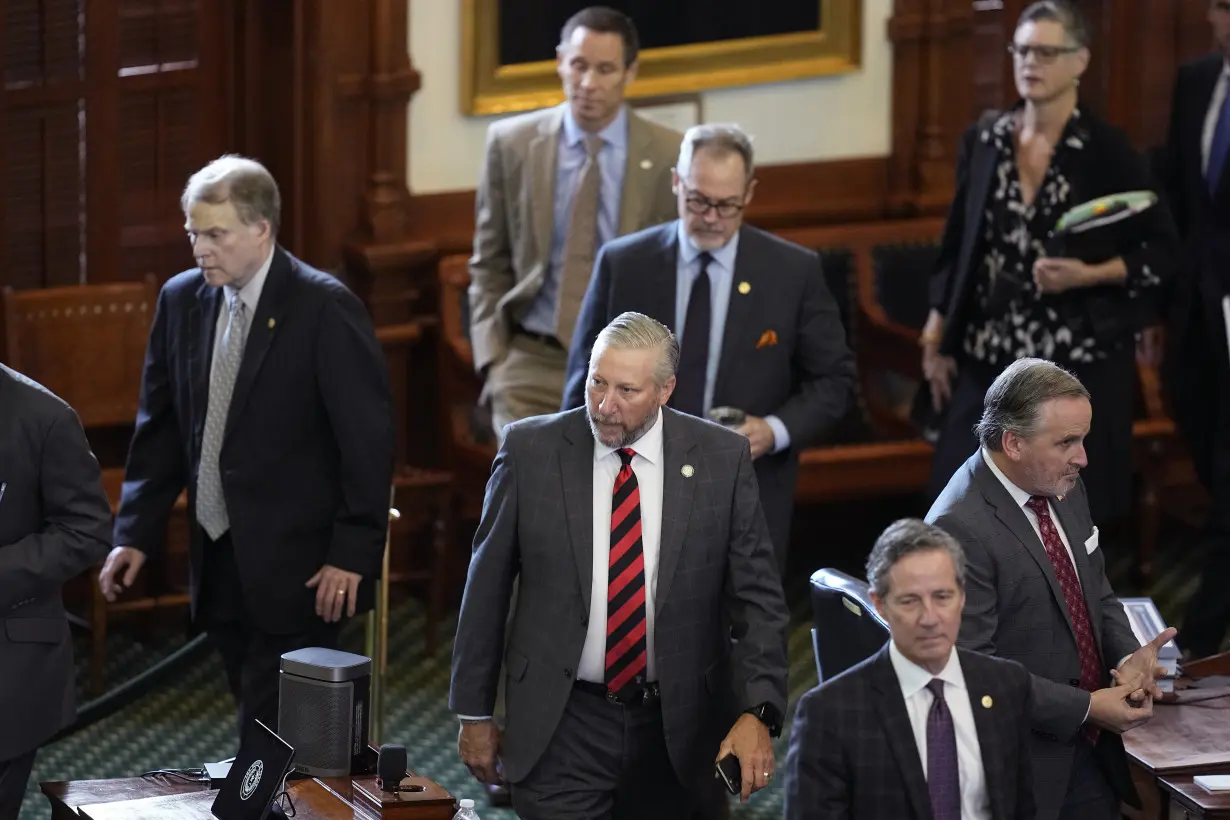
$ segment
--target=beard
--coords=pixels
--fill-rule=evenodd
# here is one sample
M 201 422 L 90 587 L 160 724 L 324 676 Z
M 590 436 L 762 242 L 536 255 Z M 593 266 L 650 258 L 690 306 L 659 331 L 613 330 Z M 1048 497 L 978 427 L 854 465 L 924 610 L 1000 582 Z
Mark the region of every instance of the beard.
M 618 442 L 613 443 L 603 440 L 599 423 L 606 424 L 615 424 L 614 419 L 600 414 L 596 415 L 587 403 L 586 408 L 586 414 L 593 436 L 597 442 L 606 446 L 618 448 L 629 447 L 641 438 L 653 425 L 656 421 L 661 408 L 656 408 L 641 424 L 631 430 L 623 428 Z

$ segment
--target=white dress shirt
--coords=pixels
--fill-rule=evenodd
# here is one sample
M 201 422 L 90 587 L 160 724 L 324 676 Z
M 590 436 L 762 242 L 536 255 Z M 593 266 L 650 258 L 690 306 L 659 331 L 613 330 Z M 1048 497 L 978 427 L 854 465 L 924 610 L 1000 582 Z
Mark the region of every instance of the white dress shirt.
M 1044 544 L 1037 516 L 1032 509 L 1026 506 L 1032 495 L 1015 484 L 1001 471 L 988 451 L 984 447 L 981 451 L 984 460 L 992 472 L 1000 481 L 1016 503 L 1021 508 L 1032 527 L 1040 542 Z M 1082 585 L 1074 555 L 1067 536 L 1059 519 L 1056 514 L 1053 503 L 1048 497 L 1047 502 L 1050 517 L 1068 554 L 1078 581 L 1078 585 Z
M 593 528 L 591 602 L 587 634 L 577 672 L 578 679 L 601 684 L 605 682 L 606 633 L 611 511 L 614 483 L 622 463 L 616 449 L 595 441 L 593 468 Z M 662 525 L 664 456 L 663 449 L 662 414 L 660 410 L 654 424 L 630 449 L 635 451 L 631 466 L 636 476 L 640 499 L 645 585 L 647 680 L 656 680 L 656 666 L 654 656 L 654 606 Z
M 927 720 L 934 698 L 927 685 L 934 677 L 943 680 L 945 702 L 952 717 L 957 750 L 962 820 L 990 820 L 991 812 L 979 742 L 968 691 L 955 647 L 944 669 L 935 675 L 904 656 L 894 642 L 890 641 L 889 655 L 902 692 L 925 778 L 928 774 L 927 735 Z
M 249 282 L 241 290 L 228 285 L 223 286 L 224 303 L 216 322 L 213 351 L 210 366 L 210 380 L 212 381 L 214 363 L 218 361 L 221 346 L 229 318 L 229 311 L 234 299 L 241 298 L 248 312 L 249 332 L 251 325 L 268 272 L 270 268 L 275 250 L 271 249 L 270 254 Z

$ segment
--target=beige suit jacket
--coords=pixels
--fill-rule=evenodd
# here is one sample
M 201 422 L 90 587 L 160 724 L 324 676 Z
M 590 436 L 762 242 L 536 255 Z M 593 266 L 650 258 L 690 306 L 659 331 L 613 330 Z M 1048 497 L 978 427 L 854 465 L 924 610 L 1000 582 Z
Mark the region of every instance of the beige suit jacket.
M 489 127 L 485 162 L 476 198 L 476 223 L 473 254 L 469 264 L 471 283 L 469 288 L 470 334 L 476 370 L 481 373 L 489 365 L 503 360 L 516 317 L 535 297 L 544 282 L 552 243 L 556 166 L 564 108 L 560 106 L 500 120 Z M 671 170 L 677 158 L 682 134 L 651 122 L 629 111 L 627 160 L 622 191 L 618 232 L 621 236 L 677 218 L 677 207 L 671 189 Z

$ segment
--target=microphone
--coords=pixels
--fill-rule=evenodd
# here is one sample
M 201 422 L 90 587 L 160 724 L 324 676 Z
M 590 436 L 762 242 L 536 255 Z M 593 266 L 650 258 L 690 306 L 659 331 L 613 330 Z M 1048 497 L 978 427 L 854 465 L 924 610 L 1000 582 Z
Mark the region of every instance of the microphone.
M 407 775 L 407 750 L 402 744 L 382 744 L 379 750 L 377 766 L 378 785 L 381 790 L 388 792 L 398 792 L 401 780 Z

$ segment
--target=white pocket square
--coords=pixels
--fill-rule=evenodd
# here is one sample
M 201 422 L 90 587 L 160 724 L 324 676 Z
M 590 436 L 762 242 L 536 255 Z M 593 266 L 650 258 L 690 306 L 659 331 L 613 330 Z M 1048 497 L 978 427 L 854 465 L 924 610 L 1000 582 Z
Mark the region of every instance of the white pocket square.
M 1099 535 L 1098 528 L 1094 525 L 1092 535 L 1086 540 L 1084 544 L 1087 554 L 1090 554 L 1098 548 L 1099 540 Z

